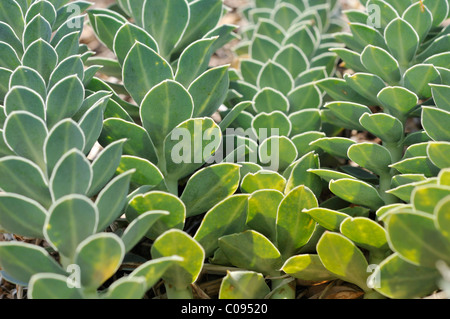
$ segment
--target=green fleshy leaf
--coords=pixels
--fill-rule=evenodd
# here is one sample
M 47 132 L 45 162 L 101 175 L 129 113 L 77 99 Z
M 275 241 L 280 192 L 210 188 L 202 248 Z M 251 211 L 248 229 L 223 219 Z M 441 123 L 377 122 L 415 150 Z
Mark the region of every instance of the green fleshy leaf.
M 56 163 L 52 172 L 49 183 L 51 190 L 53 199 L 56 200 L 66 195 L 73 194 L 77 194 L 86 195 L 92 181 L 92 169 L 88 160 L 83 153 L 76 149 L 72 149 L 61 157 Z
M 442 0 L 432 1 L 428 0 L 424 0 L 423 3 L 431 12 L 433 16 L 433 27 L 437 27 L 438 26 L 447 18 L 449 10 L 449 3 L 446 1 Z
M 261 164 L 267 166 L 271 169 L 279 171 L 283 171 L 296 159 L 298 155 L 296 147 L 290 139 L 284 136 L 271 136 L 263 141 L 260 145 L 258 149 L 258 153 Z
M 332 231 L 340 231 L 340 226 L 343 221 L 349 217 L 349 215 L 345 213 L 326 208 L 319 207 L 313 208 L 302 211 L 308 214 L 320 225 L 326 229 Z
M 240 62 L 240 71 L 242 76 L 245 81 L 253 85 L 257 85 L 257 79 L 258 75 L 264 64 L 262 62 L 252 59 L 242 59 Z
M 268 287 L 262 274 L 248 271 L 235 271 L 231 272 L 228 272 L 224 278 L 221 284 L 219 294 L 219 299 L 262 299 L 270 292 L 270 288 Z
M 249 52 L 252 59 L 259 61 L 263 63 L 273 58 L 275 54 L 279 51 L 280 47 L 279 43 L 266 36 L 260 35 L 257 34 L 254 38 L 250 45 Z
M 41 15 L 37 15 L 27 23 L 23 35 L 23 42 L 25 50 L 27 49 L 30 44 L 39 39 L 49 42 L 52 34 L 52 29 L 50 23 Z
M 23 11 L 20 5 L 16 1 L 12 0 L 6 0 L 1 3 L 0 9 L 0 21 L 3 21 L 10 25 L 16 34 L 22 35 L 24 28 L 25 20 L 24 22 Z
M 301 157 L 306 154 L 312 151 L 318 152 L 320 148 L 312 146 L 309 144 L 321 138 L 325 137 L 325 133 L 316 131 L 311 131 L 303 133 L 299 134 L 292 137 L 291 140 L 295 145 L 297 149 L 298 153 L 298 156 Z
M 279 111 L 274 111 L 270 113 L 260 113 L 254 117 L 252 123 L 252 127 L 255 133 L 261 141 L 264 140 L 264 135 L 263 137 L 262 131 L 266 132 L 271 131 L 270 133 L 265 133 L 265 135 L 270 135 L 289 136 L 291 129 L 291 124 L 287 116 L 283 113 Z M 278 134 L 274 134 L 273 130 L 278 130 Z
M 100 144 L 105 147 L 115 141 L 123 139 L 127 139 L 123 146 L 123 153 L 126 155 L 131 155 L 147 159 L 156 164 L 158 161 L 155 148 L 148 134 L 144 128 L 131 122 L 122 119 L 114 118 L 109 118 L 104 121 L 103 130 L 99 139 Z
M 45 168 L 44 155 L 43 149 L 47 133 L 46 125 L 42 119 L 31 113 L 24 111 L 15 111 L 8 116 L 4 125 L 4 140 L 13 151 L 18 155 L 31 160 L 37 164 L 43 169 Z
M 177 180 L 190 174 L 203 165 L 203 163 L 209 160 L 217 150 L 220 144 L 222 137 L 220 127 L 210 118 L 194 118 L 186 121 L 178 125 L 166 138 L 164 144 L 164 155 L 166 163 L 166 170 L 167 174 L 172 180 Z M 199 138 L 192 138 L 197 135 Z
M 125 251 L 128 252 L 141 240 L 157 220 L 161 218 L 162 216 L 169 215 L 169 212 L 156 210 L 150 211 L 140 215 L 136 218 L 128 225 L 123 234 L 121 238 L 125 246 Z
M 82 269 L 81 276 L 81 285 L 86 288 L 95 289 L 99 287 L 118 270 L 123 259 L 125 252 L 124 244 L 123 243 L 118 236 L 112 233 L 100 233 L 91 236 L 86 239 L 78 246 L 74 260 L 76 265 L 77 265 Z
M 162 149 L 164 140 L 169 133 L 180 123 L 190 118 L 193 113 L 193 103 L 191 95 L 177 82 L 171 80 L 167 80 L 152 88 L 143 99 L 140 110 L 140 116 L 144 127 L 150 136 L 152 141 L 158 150 Z
M 362 252 L 358 249 L 354 243 L 342 235 L 337 233 L 325 232 L 317 244 L 317 250 L 319 257 L 325 268 L 340 279 L 356 284 L 365 291 L 369 290 L 366 283 L 368 275 L 367 270 L 368 264 Z
M 278 51 L 274 57 L 274 61 L 280 64 L 286 68 L 294 79 L 300 74 L 308 69 L 309 65 L 309 61 L 303 51 L 293 44 L 289 44 Z
M 129 276 L 129 278 L 137 278 L 141 277 L 146 279 L 146 289 L 147 290 L 154 286 L 161 278 L 168 268 L 170 266 L 175 263 L 179 262 L 183 260 L 183 258 L 176 256 L 172 256 L 168 257 L 165 257 L 153 259 L 141 265 L 132 272 Z
M 52 3 L 48 1 L 44 0 L 45 1 L 38 1 L 31 4 L 27 10 L 26 13 L 24 11 L 25 19 L 27 23 L 32 20 L 35 16 L 39 14 L 44 18 L 47 20 L 50 25 L 53 25 L 56 19 L 57 15 L 56 9 Z M 27 0 L 26 0 L 29 4 L 31 2 Z
M 37 202 L 31 199 L 21 195 L 10 193 L 0 193 L 0 218 L 2 221 L 2 227 L 9 232 L 32 238 L 43 238 L 43 228 L 47 214 L 46 210 Z
M 158 185 L 162 182 L 164 178 L 162 174 L 156 165 L 145 159 L 133 156 L 125 155 L 121 157 L 121 159 L 117 169 L 117 173 L 121 173 L 135 168 L 136 172 L 131 176 L 131 183 L 130 188 L 135 189 L 141 186 L 145 185 L 149 185 L 154 186 Z
M 390 169 L 389 165 L 392 163 L 391 155 L 389 151 L 384 147 L 378 144 L 365 142 L 367 143 L 361 143 L 355 144 L 349 147 L 348 152 L 348 157 L 353 161 L 362 167 L 367 169 L 379 175 L 381 175 L 389 173 Z
M 289 120 L 292 124 L 292 128 L 290 136 L 293 136 L 313 131 L 320 131 L 322 124 L 321 114 L 320 110 L 314 108 L 309 110 L 309 108 L 303 110 L 292 113 L 289 116 Z
M 173 79 L 173 72 L 168 62 L 165 60 L 152 49 L 144 44 L 136 42 L 128 53 L 123 63 L 123 79 L 125 87 L 134 100 L 139 104 L 141 103 L 149 90 L 162 81 L 169 79 Z
M 35 163 L 21 157 L 11 156 L 7 156 L 0 159 L 0 187 L 3 191 L 22 195 L 35 200 L 42 204 L 45 207 L 49 207 L 52 202 L 46 179 L 46 178 L 40 168 Z
M 84 87 L 81 81 L 76 75 L 72 75 L 65 78 L 55 84 L 49 92 L 46 103 L 47 105 L 47 125 L 50 127 L 54 126 L 59 120 L 74 116 L 82 105 L 84 98 Z
M 441 81 L 440 73 L 438 71 L 433 65 L 421 64 L 416 64 L 405 72 L 404 77 L 404 86 L 408 89 L 415 93 L 420 99 L 427 99 L 432 96 L 432 92 L 430 84 L 437 83 L 439 84 Z
M 450 143 L 446 142 L 431 142 L 430 144 L 429 142 L 427 149 L 427 153 L 431 161 L 438 167 L 442 169 L 450 167 L 450 162 L 448 156 L 445 154 L 449 154 L 450 150 Z
M 264 112 L 269 113 L 276 111 L 287 112 L 289 108 L 289 102 L 285 96 L 280 92 L 272 88 L 267 87 L 261 90 L 255 95 L 253 100 L 254 104 L 253 106 L 255 111 L 258 113 Z
M 384 33 L 385 40 L 390 52 L 397 60 L 401 67 L 408 66 L 413 59 L 415 55 L 419 45 L 419 37 L 417 33 L 409 22 L 400 18 L 396 18 L 389 23 L 386 27 Z
M 211 256 L 219 246 L 218 241 L 220 237 L 232 234 L 238 233 L 244 230 L 248 204 L 247 203 L 248 195 L 238 194 L 229 197 L 220 202 L 209 210 L 204 217 L 200 226 L 195 234 L 194 239 L 201 244 L 205 251 L 205 256 Z
M 265 275 L 277 275 L 282 265 L 282 261 L 280 253 L 276 247 L 265 237 L 261 234 L 252 230 L 248 230 L 241 233 L 236 233 L 219 238 L 219 246 L 229 261 L 237 267 L 260 272 Z
M 135 170 L 131 170 L 117 176 L 108 183 L 98 195 L 95 202 L 98 208 L 99 214 L 99 219 L 97 231 L 102 231 L 117 219 L 121 214 L 126 204 L 131 176 Z
M 152 191 L 147 193 L 134 196 L 128 204 L 126 211 L 126 216 L 128 220 L 132 221 L 140 215 L 149 211 L 153 211 L 157 210 L 169 212 L 169 215 L 161 217 L 151 228 L 147 233 L 147 237 L 154 239 L 168 230 L 174 228 L 182 229 L 183 228 L 186 215 L 186 209 L 184 203 L 177 197 L 171 194 L 160 191 Z
M 151 254 L 153 258 L 176 256 L 180 256 L 184 260 L 172 264 L 163 275 L 163 279 L 175 287 L 175 289 L 183 289 L 190 284 L 194 283 L 200 274 L 203 265 L 203 261 L 205 257 L 205 253 L 201 245 L 186 233 L 180 230 L 173 229 L 167 231 L 156 239 L 151 248 Z
M 47 97 L 47 92 L 45 80 L 43 78 L 37 71 L 31 68 L 24 66 L 20 66 L 14 70 L 10 77 L 10 82 L 9 84 L 11 88 L 15 86 L 22 86 L 32 90 L 36 92 L 45 100 Z
M 317 48 L 318 44 L 319 44 L 315 37 L 311 31 L 312 27 L 308 25 L 303 25 L 299 24 L 297 28 L 288 34 L 283 41 L 283 45 L 295 44 L 297 46 L 302 49 L 307 57 L 312 57 Z
M 377 94 L 386 86 L 383 80 L 378 76 L 373 74 L 367 73 L 356 73 L 352 75 L 345 74 L 344 78 L 347 84 L 354 90 L 376 104 L 378 104 Z
M 228 163 L 222 163 L 220 164 L 212 165 L 196 172 L 188 181 L 180 199 L 185 203 L 187 211 L 187 217 L 197 215 L 205 212 L 222 200 L 233 194 L 238 189 L 240 177 L 239 174 L 239 165 Z
M 126 20 L 118 19 L 108 14 L 97 14 L 89 14 L 90 21 L 95 20 L 90 24 L 93 24 L 95 28 L 96 34 L 99 39 L 105 46 L 111 50 L 114 50 L 114 43 L 115 37 L 118 31 L 123 25 Z
M 212 53 L 210 49 L 212 45 L 218 38 L 210 38 L 208 39 L 201 39 L 194 42 L 189 45 L 183 52 L 178 60 L 177 71 L 175 76 L 175 80 L 187 88 L 195 79 L 207 69 L 209 61 L 211 57 Z
M 87 197 L 76 195 L 70 195 L 59 199 L 50 207 L 48 215 L 45 222 L 44 231 L 45 238 L 52 247 L 61 254 L 70 259 L 74 256 L 76 250 L 79 244 L 88 237 L 94 234 L 96 230 L 98 221 L 98 210 Z
M 14 31 L 11 26 L 3 21 L 1 21 L 0 24 L 0 29 L 1 33 L 0 37 L 0 41 L 9 44 L 13 49 L 16 53 L 19 58 L 21 58 L 23 54 L 23 47 L 22 43 L 19 39 Z
M 333 137 L 329 138 L 325 137 L 312 142 L 310 145 L 321 148 L 326 152 L 334 156 L 344 158 L 348 158 L 348 150 L 352 145 L 357 144 L 353 140 L 345 138 L 337 137 Z
M 39 273 L 32 276 L 30 280 L 27 295 L 28 299 L 53 299 L 70 300 L 83 299 L 83 295 L 80 289 L 69 287 L 70 279 L 65 276 L 57 274 L 45 273 Z
M 276 242 L 276 222 L 278 207 L 284 196 L 280 191 L 267 189 L 264 189 L 253 192 L 248 201 L 248 207 L 247 226 L 254 230 L 259 232 L 265 236 L 274 243 Z
M 290 105 L 290 111 L 293 112 L 302 110 L 307 109 L 312 109 L 319 108 L 322 104 L 322 95 L 320 91 L 314 83 L 308 83 L 296 87 L 288 93 L 287 97 L 289 101 Z
M 123 277 L 113 283 L 108 289 L 107 293 L 102 298 L 109 299 L 142 299 L 146 292 L 146 279 L 142 277 L 137 277 L 131 278 L 127 277 Z
M 422 125 L 427 133 L 433 140 L 438 141 L 450 141 L 450 134 L 446 127 L 446 123 L 448 123 L 450 116 L 450 111 L 441 110 L 434 107 L 422 106 Z
M 70 74 L 75 74 L 82 82 L 84 78 L 84 65 L 80 55 L 71 55 L 66 58 L 63 52 L 57 52 L 59 57 L 63 59 L 53 71 L 50 77 L 49 82 L 48 88 L 50 89 L 57 83 L 63 79 Z M 74 34 L 77 36 L 75 40 L 78 45 L 78 34 Z M 76 51 L 74 54 L 78 53 L 78 46 Z M 65 45 L 65 43 L 62 44 Z
M 450 188 L 445 186 L 438 186 L 428 185 L 426 186 L 416 187 L 411 195 L 411 201 L 414 206 L 414 208 L 418 211 L 426 213 L 433 215 L 435 208 L 440 200 L 450 194 Z
M 263 67 L 258 77 L 257 83 L 258 87 L 262 89 L 266 87 L 270 87 L 275 89 L 286 95 L 293 89 L 294 81 L 291 74 L 286 70 L 286 68 L 279 64 L 270 60 L 263 66 Z
M 375 252 L 380 251 L 385 252 L 389 250 L 389 246 L 387 241 L 387 237 L 386 230 L 381 226 L 377 223 L 368 218 L 362 217 L 358 217 L 352 218 L 350 217 L 343 221 L 340 226 L 340 230 L 342 234 L 351 240 L 357 245 L 372 252 L 375 251 Z
M 43 77 L 47 83 L 52 72 L 55 68 L 57 64 L 57 54 L 55 50 L 49 43 L 42 39 L 38 39 L 29 45 L 24 54 L 22 60 L 22 64 L 35 70 Z
M 229 65 L 212 68 L 202 74 L 191 83 L 188 90 L 193 99 L 194 105 L 193 117 L 210 116 L 216 112 L 225 100 L 228 92 L 229 82 L 229 73 L 228 71 Z
M 325 281 L 332 280 L 336 278 L 336 276 L 326 269 L 322 263 L 318 255 L 308 254 L 293 256 L 286 261 L 282 268 L 285 273 L 295 278 L 303 280 L 320 282 Z
M 450 205 L 450 196 L 446 196 L 439 201 L 434 210 L 434 214 L 436 218 L 435 223 L 437 227 L 440 231 L 442 235 L 444 235 L 448 240 L 450 237 L 449 227 L 450 221 L 449 209 Z
M 156 52 L 158 52 L 158 45 L 150 34 L 149 34 L 143 29 L 136 25 L 129 23 L 124 23 L 120 28 L 115 35 L 113 47 L 114 47 L 114 52 L 118 59 L 119 63 L 123 65 L 124 62 L 128 53 L 134 45 L 136 41 L 150 48 Z
M 368 71 L 376 75 L 377 75 L 391 85 L 396 85 L 400 81 L 401 77 L 399 68 L 399 64 L 395 58 L 384 49 L 372 45 L 368 45 L 361 54 L 361 61 L 362 63 Z
M 392 115 L 398 118 L 403 118 L 417 105 L 418 101 L 417 95 L 407 89 L 397 86 L 392 87 L 387 87 L 382 90 L 378 94 L 378 99 L 381 103 L 384 108 Z
M 168 58 L 175 47 L 182 37 L 185 32 L 189 22 L 189 8 L 188 1 L 184 0 L 159 0 L 144 2 L 142 10 L 142 21 L 144 29 L 151 34 L 159 45 L 161 55 Z
M 325 107 L 331 111 L 334 115 L 346 124 L 346 126 L 353 129 L 364 130 L 359 121 L 359 120 L 364 113 L 372 114 L 371 110 L 366 106 L 361 104 L 348 102 L 332 102 L 325 105 Z
M 309 169 L 317 169 L 320 167 L 319 156 L 313 152 L 311 152 L 306 154 L 294 163 L 286 185 L 285 193 L 288 193 L 297 186 L 304 185 L 310 189 L 318 198 L 322 191 L 322 182 L 319 176 L 312 173 L 308 172 Z
M 358 42 L 359 46 L 364 48 L 368 45 L 372 44 L 377 47 L 385 49 L 386 48 L 386 44 L 381 33 L 373 27 L 369 25 L 360 23 L 350 23 L 350 30 L 353 36 L 354 40 Z
M 103 149 L 102 151 L 95 159 L 92 163 L 92 172 L 93 170 L 92 182 L 88 192 L 88 196 L 93 196 L 98 193 L 113 176 L 116 171 L 116 169 L 120 162 L 123 146 L 126 140 L 119 140 L 112 143 Z M 119 171 L 119 174 L 125 172 L 125 170 Z
M 438 278 L 442 275 L 435 268 L 420 267 L 406 261 L 397 254 L 394 253 L 382 262 L 373 274 L 373 278 L 378 278 L 376 289 L 378 292 L 390 298 L 403 299 L 409 299 L 427 296 L 437 289 Z
M 376 210 L 380 207 L 384 205 L 383 201 L 375 188 L 369 184 L 358 180 L 350 179 L 340 179 L 336 181 L 331 180 L 329 186 L 331 191 L 338 196 L 347 201 L 352 203 L 371 208 L 372 210 Z
M 60 266 L 50 255 L 45 249 L 36 245 L 21 242 L 13 241 L 11 242 L 0 242 L 0 264 L 3 270 L 8 273 L 8 275 L 15 279 L 25 283 L 28 283 L 33 275 L 40 273 L 53 273 L 62 275 L 66 274 Z
M 445 110 L 450 111 L 450 86 L 446 85 L 442 85 L 430 84 L 432 92 L 433 99 L 437 107 Z
M 85 141 L 84 133 L 74 121 L 70 119 L 66 119 L 59 122 L 51 129 L 45 141 L 44 146 L 45 158 L 47 165 L 47 169 L 50 174 L 58 161 L 65 153 L 74 148 L 75 148 L 81 151 L 84 149 Z
M 259 172 L 246 174 L 242 181 L 240 188 L 242 192 L 249 193 L 253 193 L 258 190 L 267 189 L 273 189 L 278 191 L 283 192 L 286 184 L 286 179 L 278 173 L 272 171 L 264 170 L 260 170 Z
M 389 143 L 393 143 L 398 142 L 403 138 L 404 132 L 403 124 L 399 120 L 393 116 L 383 113 L 371 114 L 365 113 L 359 120 L 362 126 L 371 133 L 380 138 L 385 142 Z
M 279 206 L 277 215 L 276 226 L 276 236 L 277 246 L 285 259 L 298 252 L 298 250 L 308 242 L 315 228 L 315 223 L 311 216 L 303 212 L 303 210 L 313 208 L 318 206 L 318 202 L 312 191 L 307 186 L 298 186 L 290 191 L 282 201 Z
M 435 267 L 436 261 L 440 260 L 449 261 L 450 246 L 446 240 L 435 227 L 434 218 L 428 214 L 418 212 L 414 212 L 410 209 L 403 208 L 388 216 L 386 229 L 388 233 L 388 237 L 390 245 L 400 256 L 413 264 L 428 267 Z
M 431 177 L 436 176 L 439 172 L 439 168 L 434 165 L 427 156 L 415 156 L 417 157 L 408 158 L 391 165 L 391 167 L 397 170 L 403 174 L 416 174 L 418 173 L 423 174 L 427 177 Z

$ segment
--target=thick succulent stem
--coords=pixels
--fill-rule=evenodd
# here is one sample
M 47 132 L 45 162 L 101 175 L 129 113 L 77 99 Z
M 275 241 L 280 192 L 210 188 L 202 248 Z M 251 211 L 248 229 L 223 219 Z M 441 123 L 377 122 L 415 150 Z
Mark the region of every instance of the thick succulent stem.
M 73 264 L 73 262 L 72 258 L 65 257 L 65 256 L 61 254 L 60 257 L 60 262 L 63 268 L 66 269 L 72 264 Z
M 178 180 L 169 177 L 165 179 L 165 181 L 166 185 L 169 192 L 177 196 L 178 196 Z
M 380 195 L 386 205 L 393 204 L 399 202 L 399 199 L 395 196 L 386 192 L 390 189 L 391 189 L 391 183 L 393 175 L 390 173 L 387 173 L 380 175 L 380 179 L 379 190 Z
M 157 149 L 156 151 L 158 159 L 158 167 L 165 177 L 164 181 L 169 192 L 176 196 L 178 196 L 178 179 L 171 176 L 167 173 L 165 155 L 164 157 L 163 149 Z
M 401 160 L 403 156 L 404 147 L 403 142 L 404 141 L 401 141 L 397 143 L 386 143 L 384 144 L 391 154 L 392 162 L 395 163 Z
M 379 193 L 381 197 L 384 201 L 386 205 L 397 203 L 399 202 L 399 199 L 395 196 L 391 194 L 386 193 L 391 187 L 392 178 L 399 173 L 393 168 L 385 173 L 380 175 Z M 403 155 L 403 140 L 398 143 L 385 143 L 384 145 L 388 150 L 391 154 L 392 162 L 393 163 L 400 161 Z

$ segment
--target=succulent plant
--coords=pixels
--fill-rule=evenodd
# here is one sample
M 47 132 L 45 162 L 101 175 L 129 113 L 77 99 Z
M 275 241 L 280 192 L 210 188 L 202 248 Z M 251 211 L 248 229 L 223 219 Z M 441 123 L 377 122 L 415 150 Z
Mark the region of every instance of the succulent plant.
M 236 50 L 240 57 L 239 71 L 232 76 L 230 86 L 231 90 L 225 105 L 231 109 L 238 103 L 245 101 L 253 101 L 252 107 L 244 110 L 230 125 L 236 132 L 230 131 L 228 139 L 240 134 L 237 129 L 245 130 L 245 138 L 241 136 L 235 137 L 237 145 L 246 143 L 252 156 L 246 156 L 244 161 L 257 163 L 282 174 L 296 160 L 313 150 L 308 147 L 309 142 L 324 136 L 321 119 L 319 109 L 322 105 L 322 93 L 313 82 L 334 74 L 336 68 L 337 54 L 328 51 L 328 47 L 338 45 L 330 33 L 333 22 L 330 17 L 336 10 L 336 1 L 315 2 L 311 3 L 299 1 L 278 1 L 260 2 L 256 1 L 243 11 L 249 22 L 241 31 L 243 40 Z M 221 115 L 226 116 L 230 110 L 223 110 Z
M 450 192 L 449 181 L 450 169 L 442 169 L 437 178 L 430 178 L 430 184 L 416 186 L 412 192 L 409 204 L 403 204 L 384 210 L 379 217 L 384 221 L 389 244 L 394 253 L 380 263 L 374 275 L 379 281 L 377 291 L 391 298 L 412 298 L 423 297 L 438 289 L 441 279 L 446 278 L 439 270 L 439 264 L 450 264 L 449 208 Z M 415 280 L 407 280 L 412 277 Z
M 336 124 L 350 130 L 366 131 L 378 138 L 383 143 L 357 143 L 347 138 L 337 137 L 326 137 L 313 142 L 314 145 L 336 156 L 353 162 L 371 173 L 369 174 L 357 167 L 340 167 L 340 172 L 334 173 L 326 168 L 315 172 L 327 178 L 332 192 L 346 201 L 376 210 L 384 205 L 396 203 L 405 198 L 405 194 L 399 194 L 397 187 L 422 178 L 419 174 L 429 177 L 436 176 L 440 169 L 426 157 L 424 152 L 430 140 L 447 141 L 445 130 L 442 125 L 445 121 L 446 104 L 444 96 L 448 93 L 447 71 L 445 61 L 446 47 L 440 45 L 447 40 L 445 29 L 439 29 L 442 11 L 448 12 L 448 1 L 440 1 L 440 7 L 430 7 L 420 2 L 415 2 L 399 11 L 383 0 L 367 1 L 367 6 L 376 5 L 382 10 L 380 27 L 376 28 L 362 21 L 365 14 L 352 12 L 348 13 L 351 33 L 342 33 L 335 36 L 346 43 L 347 48 L 333 49 L 355 73 L 345 74 L 343 79 L 331 78 L 317 81 L 317 85 L 326 91 L 330 98 L 336 100 L 326 104 L 322 113 L 324 121 Z M 421 118 L 424 131 L 408 132 L 408 123 Z M 431 118 L 436 119 L 436 114 L 443 114 L 438 121 L 431 124 Z

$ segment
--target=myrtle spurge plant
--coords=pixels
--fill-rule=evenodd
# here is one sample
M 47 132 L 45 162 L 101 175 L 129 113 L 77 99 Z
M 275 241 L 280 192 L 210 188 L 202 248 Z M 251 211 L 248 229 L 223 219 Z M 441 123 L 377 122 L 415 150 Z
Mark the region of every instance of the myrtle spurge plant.
M 324 203 L 320 209 L 307 211 L 321 226 L 329 230 L 320 239 L 317 245 L 317 254 L 326 269 L 360 286 L 368 297 L 379 297 L 366 289 L 366 285 L 387 296 L 396 298 L 409 297 L 419 297 L 431 292 L 438 282 L 424 274 L 427 285 L 420 288 L 408 283 L 398 283 L 399 274 L 412 273 L 407 269 L 412 263 L 404 263 L 391 237 L 397 235 L 406 246 L 417 234 L 400 222 L 391 213 L 386 226 L 380 216 L 404 202 L 410 203 L 411 194 L 417 185 L 436 183 L 436 177 L 441 169 L 448 167 L 447 157 L 448 139 L 444 125 L 448 100 L 448 65 L 444 57 L 448 52 L 448 46 L 442 45 L 447 39 L 445 29 L 438 27 L 448 14 L 448 1 L 435 2 L 428 6 L 426 2 L 416 2 L 403 6 L 394 6 L 384 1 L 367 1 L 367 8 L 377 7 L 380 12 L 378 25 L 372 24 L 369 14 L 353 11 L 347 12 L 350 23 L 350 33 L 340 33 L 335 36 L 346 44 L 346 48 L 334 49 L 352 71 L 344 75 L 344 79 L 330 78 L 318 81 L 317 85 L 326 91 L 329 99 L 336 100 L 326 104 L 321 119 L 349 130 L 366 131 L 378 138 L 381 143 L 358 143 L 348 138 L 329 136 L 311 143 L 328 153 L 352 165 L 338 165 L 332 169 L 325 167 L 309 170 L 329 183 L 329 190 L 337 196 Z M 349 203 L 360 206 L 377 213 L 375 218 L 347 216 L 336 209 Z M 406 128 L 410 122 L 418 122 L 423 130 L 411 131 Z M 359 261 L 345 261 L 345 257 L 360 255 Z M 378 268 L 367 282 L 367 269 Z M 411 207 L 413 212 L 421 210 L 420 205 Z M 339 260 L 331 259 L 332 254 L 340 254 Z M 360 250 L 368 253 L 368 264 Z M 422 197 L 418 202 L 428 202 L 428 198 Z M 409 230 L 400 236 L 399 229 Z M 398 229 L 391 233 L 391 227 Z M 441 238 L 437 235 L 429 238 Z
M 445 266 L 450 264 L 449 212 L 450 198 L 449 176 L 450 172 L 448 168 L 442 170 L 436 178 L 430 178 L 428 183 L 415 187 L 411 193 L 409 204 L 399 204 L 394 207 L 388 207 L 378 212 L 378 218 L 384 221 L 389 245 L 394 253 L 382 262 L 373 276 L 378 279 L 378 291 L 388 297 L 395 298 L 409 298 L 426 295 L 438 289 L 438 285 L 449 276 L 444 273 Z M 415 277 L 414 281 L 405 279 Z M 438 270 L 442 269 L 443 273 Z
M 350 169 L 361 174 L 356 176 L 347 170 L 335 174 L 328 170 L 321 170 L 316 173 L 333 180 L 330 184 L 330 190 L 343 199 L 375 210 L 386 204 L 398 202 L 398 191 L 392 189 L 408 182 L 408 178 L 420 178 L 409 174 L 422 174 L 428 177 L 436 176 L 439 170 L 426 155 L 427 142 L 431 140 L 447 141 L 444 125 L 448 102 L 439 100 L 439 96 L 445 96 L 449 83 L 447 79 L 448 61 L 444 57 L 447 53 L 448 46 L 443 45 L 448 37 L 445 30 L 440 30 L 439 25 L 448 13 L 448 1 L 439 1 L 440 5 L 428 8 L 423 2 L 415 2 L 401 10 L 383 1 L 368 1 L 368 7 L 376 4 L 381 11 L 379 28 L 361 22 L 361 15 L 350 12 L 349 16 L 351 33 L 338 34 L 337 38 L 345 42 L 347 47 L 335 50 L 354 73 L 345 75 L 343 79 L 334 79 L 330 78 L 318 81 L 317 85 L 325 90 L 334 101 L 326 104 L 323 113 L 323 119 L 351 130 L 367 131 L 381 140 L 382 146 L 375 143 L 356 143 L 349 139 L 327 137 L 313 143 L 334 155 L 351 161 L 372 173 L 372 176 L 358 169 Z M 415 118 L 421 118 L 424 131 L 407 131 L 407 124 Z M 366 182 L 373 181 L 375 188 Z M 437 98 L 433 99 L 433 91 Z M 387 16 L 393 17 L 386 21 Z
M 251 100 L 253 105 L 247 108 L 236 118 L 231 127 L 249 130 L 247 143 L 251 152 L 258 153 L 254 164 L 267 164 L 271 159 L 271 153 L 278 153 L 277 163 L 270 168 L 281 174 L 297 159 L 313 150 L 307 145 L 313 140 L 323 136 L 319 107 L 323 104 L 322 93 L 313 82 L 335 74 L 337 55 L 328 51 L 328 47 L 339 45 L 328 32 L 336 26 L 331 17 L 337 10 L 335 1 L 312 2 L 294 1 L 254 1 L 244 10 L 248 23 L 242 30 L 243 41 L 236 51 L 240 56 L 240 70 L 233 76 L 230 86 L 231 90 L 226 105 L 230 107 L 242 101 Z M 274 144 L 278 146 L 279 152 L 275 150 Z M 226 116 L 228 110 L 221 113 Z

